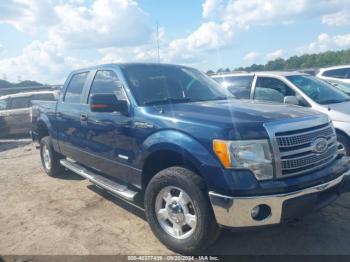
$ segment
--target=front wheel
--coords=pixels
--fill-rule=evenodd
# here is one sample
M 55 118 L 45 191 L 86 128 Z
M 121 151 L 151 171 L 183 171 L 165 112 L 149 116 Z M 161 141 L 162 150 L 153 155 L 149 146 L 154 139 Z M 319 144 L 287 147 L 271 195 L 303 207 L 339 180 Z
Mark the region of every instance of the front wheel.
M 170 249 L 181 254 L 192 254 L 202 250 L 214 243 L 218 236 L 220 231 L 213 214 L 205 184 L 201 177 L 189 170 L 181 167 L 172 167 L 161 171 L 151 180 L 146 190 L 145 199 L 145 208 L 148 221 L 153 232 L 160 241 Z

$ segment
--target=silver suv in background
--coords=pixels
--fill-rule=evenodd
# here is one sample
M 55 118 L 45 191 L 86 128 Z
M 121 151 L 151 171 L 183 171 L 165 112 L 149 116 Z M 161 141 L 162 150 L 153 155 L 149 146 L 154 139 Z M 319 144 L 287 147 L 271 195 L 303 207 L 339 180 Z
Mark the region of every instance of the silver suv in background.
M 324 68 L 320 69 L 317 75 L 317 77 L 328 81 L 332 80 L 336 80 L 341 82 L 350 84 L 350 65 L 342 65 L 344 66 L 339 66 Z
M 350 96 L 339 90 L 327 82 L 307 74 L 296 72 L 258 72 L 254 73 L 218 75 L 211 77 L 218 82 L 238 99 L 248 99 L 278 103 L 283 103 L 297 105 L 311 108 L 317 111 L 327 114 L 334 124 L 337 134 L 339 144 L 338 149 L 341 154 L 350 155 Z
M 30 92 L 13 94 L 0 97 L 0 137 L 12 135 L 16 135 L 29 134 L 31 127 L 31 120 L 30 116 L 31 110 L 31 101 L 36 100 L 52 101 L 57 100 L 58 95 L 58 91 L 39 91 L 35 92 Z

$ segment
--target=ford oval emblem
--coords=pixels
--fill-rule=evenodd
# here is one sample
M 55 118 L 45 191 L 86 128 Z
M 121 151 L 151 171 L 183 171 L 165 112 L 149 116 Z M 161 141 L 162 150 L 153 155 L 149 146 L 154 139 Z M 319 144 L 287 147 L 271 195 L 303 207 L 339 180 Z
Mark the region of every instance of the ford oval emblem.
M 327 139 L 320 137 L 322 138 L 319 138 L 315 139 L 312 143 L 312 151 L 319 154 L 323 153 L 327 150 L 328 144 Z

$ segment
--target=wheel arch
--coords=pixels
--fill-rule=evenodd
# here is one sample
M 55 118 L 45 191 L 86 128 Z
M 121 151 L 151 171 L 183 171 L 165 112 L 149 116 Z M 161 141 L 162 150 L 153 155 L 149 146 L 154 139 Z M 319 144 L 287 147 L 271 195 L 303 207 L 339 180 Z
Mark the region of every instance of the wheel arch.
M 142 170 L 142 188 L 146 188 L 151 179 L 159 172 L 167 168 L 175 166 L 179 166 L 187 168 L 203 178 L 203 175 L 198 168 L 198 164 L 186 153 L 180 153 L 179 151 L 168 149 L 159 149 L 149 154 L 144 163 Z
M 219 162 L 207 148 L 194 138 L 187 134 L 176 130 L 162 130 L 151 135 L 145 140 L 142 146 L 142 156 L 139 162 L 140 169 L 142 170 L 142 188 L 145 188 L 150 180 L 156 173 L 165 168 L 178 165 L 188 168 L 196 173 L 204 179 L 209 189 L 211 183 L 213 180 L 213 175 L 214 171 L 209 171 L 214 169 L 219 178 L 217 181 L 224 177 L 219 175 L 221 171 Z
M 350 137 L 347 133 L 342 130 L 338 128 L 335 128 L 336 133 L 338 134 L 338 133 L 344 136 L 349 140 L 347 141 L 350 141 Z
M 45 123 L 42 119 L 38 121 L 37 125 L 38 141 L 40 142 L 43 137 L 48 136 L 50 135 L 49 130 L 49 129 L 46 123 Z

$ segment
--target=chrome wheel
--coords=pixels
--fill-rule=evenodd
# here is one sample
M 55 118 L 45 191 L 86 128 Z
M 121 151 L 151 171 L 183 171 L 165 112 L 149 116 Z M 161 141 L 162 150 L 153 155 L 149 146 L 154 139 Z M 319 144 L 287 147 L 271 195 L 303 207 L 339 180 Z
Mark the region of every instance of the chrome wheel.
M 346 150 L 346 148 L 344 144 L 338 141 L 338 154 L 346 156 L 344 155 L 347 155 Z
M 44 144 L 42 150 L 42 155 L 44 164 L 46 169 L 49 170 L 51 169 L 51 161 L 50 152 L 47 146 L 47 145 Z
M 184 239 L 190 237 L 193 233 L 196 227 L 197 223 L 197 216 L 195 212 L 192 199 L 188 195 L 185 191 L 177 187 L 168 186 L 162 189 L 158 194 L 156 198 L 155 209 L 157 219 L 160 225 L 166 233 L 177 239 Z

